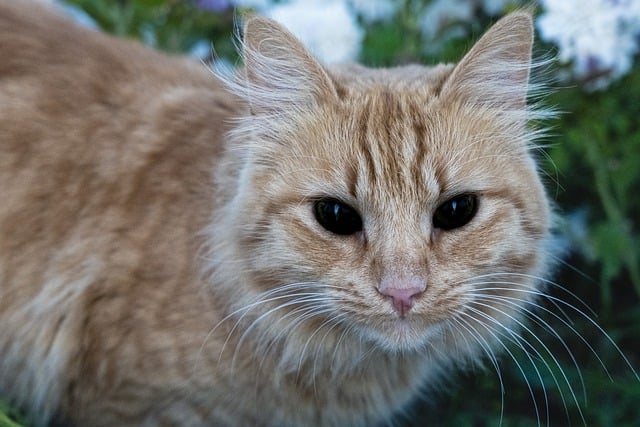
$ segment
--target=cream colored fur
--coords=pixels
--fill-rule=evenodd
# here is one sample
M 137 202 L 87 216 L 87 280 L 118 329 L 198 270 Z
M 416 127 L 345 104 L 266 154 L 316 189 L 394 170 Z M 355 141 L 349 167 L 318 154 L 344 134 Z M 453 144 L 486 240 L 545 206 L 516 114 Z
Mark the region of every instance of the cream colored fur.
M 526 106 L 532 37 L 531 17 L 524 13 L 511 14 L 497 23 L 457 65 L 370 70 L 355 64 L 328 69 L 319 64 L 293 36 L 272 21 L 256 17 L 246 23 L 243 48 L 246 69 L 224 82 L 199 64 L 153 52 L 141 46 L 77 27 L 40 4 L 2 0 L 0 4 L 0 327 L 0 398 L 26 410 L 36 426 L 55 421 L 74 426 L 368 425 L 391 420 L 443 373 L 494 357 L 501 334 L 515 329 L 537 293 L 546 271 L 550 210 L 531 152 L 535 134 L 526 123 L 540 113 Z M 340 237 L 324 229 L 313 216 L 313 202 L 322 197 L 339 198 L 361 214 L 364 231 Z M 466 191 L 478 195 L 479 212 L 466 226 L 447 231 L 433 227 L 433 213 L 445 201 Z M 407 315 L 401 317 L 380 290 L 383 283 L 400 287 L 418 281 L 426 286 Z

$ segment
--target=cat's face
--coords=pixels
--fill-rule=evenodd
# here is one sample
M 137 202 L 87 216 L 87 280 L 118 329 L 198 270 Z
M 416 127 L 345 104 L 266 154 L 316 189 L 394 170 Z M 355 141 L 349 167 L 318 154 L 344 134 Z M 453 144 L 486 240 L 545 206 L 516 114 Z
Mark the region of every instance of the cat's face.
M 246 303 L 259 294 L 270 297 L 275 316 L 287 316 L 293 322 L 304 317 L 338 330 L 345 330 L 389 350 L 418 350 L 437 340 L 456 341 L 458 346 L 475 346 L 492 339 L 497 323 L 510 324 L 534 296 L 545 261 L 545 248 L 550 222 L 549 206 L 532 159 L 524 117 L 524 95 L 513 87 L 527 84 L 527 74 L 515 69 L 530 58 L 530 22 L 516 22 L 524 40 L 505 55 L 500 28 L 485 36 L 457 67 L 443 67 L 433 71 L 424 70 L 425 84 L 416 91 L 414 82 L 406 81 L 400 68 L 387 84 L 387 71 L 371 75 L 367 85 L 337 71 L 330 78 L 307 57 L 301 58 L 296 70 L 306 67 L 305 80 L 291 83 L 312 88 L 307 94 L 288 94 L 306 99 L 288 99 L 286 109 L 253 102 L 254 116 L 246 121 L 242 138 L 251 138 L 235 202 L 240 242 L 255 288 Z M 484 95 L 487 81 L 473 82 L 496 57 L 515 64 L 504 73 L 505 92 Z M 498 96 L 505 96 L 502 105 L 495 104 Z M 248 60 L 250 78 L 253 64 Z

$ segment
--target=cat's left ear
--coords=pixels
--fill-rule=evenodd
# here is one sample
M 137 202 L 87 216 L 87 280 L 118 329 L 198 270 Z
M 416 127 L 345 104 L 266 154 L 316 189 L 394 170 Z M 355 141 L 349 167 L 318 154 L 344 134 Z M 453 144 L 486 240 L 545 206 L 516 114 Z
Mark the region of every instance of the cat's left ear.
M 244 29 L 243 49 L 246 77 L 244 96 L 250 104 L 253 113 L 279 113 L 306 108 L 315 103 L 319 103 L 326 99 L 337 98 L 337 90 L 330 77 L 322 66 L 293 34 L 274 21 L 263 17 L 252 17 L 246 23 Z
M 525 12 L 515 12 L 503 18 L 490 28 L 454 68 L 451 74 L 444 83 L 441 93 L 446 96 L 451 96 L 464 102 L 469 102 L 475 105 L 482 105 L 501 110 L 520 111 L 525 109 L 531 63 L 531 54 L 533 39 L 533 27 L 531 15 Z

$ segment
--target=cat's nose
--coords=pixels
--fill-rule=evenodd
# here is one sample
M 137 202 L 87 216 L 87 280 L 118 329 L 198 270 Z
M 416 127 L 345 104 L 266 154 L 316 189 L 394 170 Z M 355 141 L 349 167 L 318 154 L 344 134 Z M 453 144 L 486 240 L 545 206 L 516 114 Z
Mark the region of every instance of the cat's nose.
M 396 288 L 392 287 L 388 287 L 379 290 L 380 293 L 385 296 L 390 297 L 394 308 L 400 317 L 405 317 L 407 313 L 411 310 L 415 302 L 415 298 L 424 291 L 424 287 Z

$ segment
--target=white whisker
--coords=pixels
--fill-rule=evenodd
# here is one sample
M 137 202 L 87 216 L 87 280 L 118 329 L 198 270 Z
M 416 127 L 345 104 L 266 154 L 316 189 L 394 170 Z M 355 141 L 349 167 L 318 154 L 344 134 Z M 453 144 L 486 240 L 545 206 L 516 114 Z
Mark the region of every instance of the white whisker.
M 505 290 L 521 292 L 522 293 L 541 297 L 548 300 L 556 302 L 573 310 L 597 329 L 597 330 L 613 347 L 623 360 L 638 381 L 640 381 L 640 377 L 633 366 L 615 342 L 598 323 L 582 310 L 575 306 L 561 299 L 542 292 L 526 289 L 495 287 L 480 288 L 480 290 L 487 291 L 505 291 Z M 489 283 L 494 284 L 517 285 L 516 283 L 495 281 Z M 596 355 L 606 371 L 605 365 L 594 350 L 594 355 Z M 612 378 L 607 370 L 607 374 L 612 381 Z M 559 320 L 561 318 L 556 315 Z
M 567 294 L 580 304 L 595 317 L 597 317 L 597 315 L 589 305 L 573 292 L 556 282 L 536 275 L 511 272 L 502 272 L 498 273 L 492 273 L 475 276 L 465 280 L 460 283 L 469 283 L 471 282 L 476 283 L 476 279 L 490 279 L 494 277 L 516 277 L 534 280 L 553 287 Z M 523 285 L 514 282 L 509 283 L 519 286 Z M 489 281 L 483 283 L 498 283 L 500 282 Z
M 478 297 L 491 300 L 495 303 L 511 307 L 516 307 L 524 312 L 526 316 L 532 320 L 536 324 L 553 335 L 561 344 L 571 359 L 574 366 L 579 377 L 585 404 L 587 403 L 586 387 L 580 367 L 573 353 L 565 341 L 548 322 L 527 307 L 528 304 L 537 309 L 541 310 L 556 318 L 571 330 L 590 350 L 599 361 L 603 368 L 608 373 L 606 367 L 597 353 L 581 334 L 570 324 L 560 316 L 543 306 L 533 301 L 507 296 L 500 296 L 479 294 Z
M 512 338 L 498 331 L 466 312 L 461 312 L 460 314 L 471 320 L 486 330 L 511 358 L 518 369 L 519 370 L 531 396 L 538 423 L 540 426 L 540 412 L 533 388 L 523 368 L 518 360 L 508 347 L 500 338 L 500 335 L 520 347 L 519 343 Z M 543 383 L 540 373 L 537 368 L 530 355 L 525 350 L 524 353 L 529 359 L 533 367 L 536 372 L 541 383 Z M 545 393 L 545 400 L 546 398 L 546 391 Z
M 572 386 L 559 362 L 548 347 L 533 331 L 522 322 L 514 316 L 498 308 L 494 305 L 485 304 L 476 300 L 471 304 L 487 308 L 498 312 L 508 318 L 533 337 L 549 356 L 553 362 L 558 368 L 571 394 L 573 400 L 577 405 L 581 418 L 586 426 L 586 423 L 577 398 Z M 519 334 L 515 334 L 512 330 L 499 322 L 495 318 L 484 313 L 488 319 L 499 324 L 503 329 L 507 331 L 519 342 L 523 342 L 538 356 L 545 366 L 550 374 L 558 390 L 565 409 L 567 411 L 567 406 L 563 395 L 561 392 L 562 389 L 552 369 L 546 361 L 542 354 L 532 345 Z M 470 307 L 468 308 L 479 314 L 484 312 Z
M 470 323 L 458 314 L 450 320 L 458 326 L 466 330 L 469 334 L 457 333 L 457 335 L 462 337 L 467 342 L 467 335 L 474 339 L 482 349 L 492 365 L 498 377 L 500 388 L 500 398 L 501 402 L 500 409 L 500 420 L 499 425 L 502 425 L 504 414 L 504 409 L 505 387 L 500 367 L 495 353 L 488 342 L 486 340 Z
M 290 301 L 280 304 L 275 307 L 270 309 L 252 321 L 250 325 L 246 327 L 237 342 L 231 364 L 232 370 L 235 365 L 236 357 L 240 348 L 245 340 L 258 324 L 272 314 L 283 309 L 294 306 L 302 305 L 306 303 L 323 302 L 327 299 L 323 296 L 319 297 L 314 294 L 314 295 L 301 298 L 296 298 Z M 296 314 L 294 310 L 280 318 L 283 319 L 291 315 Z

